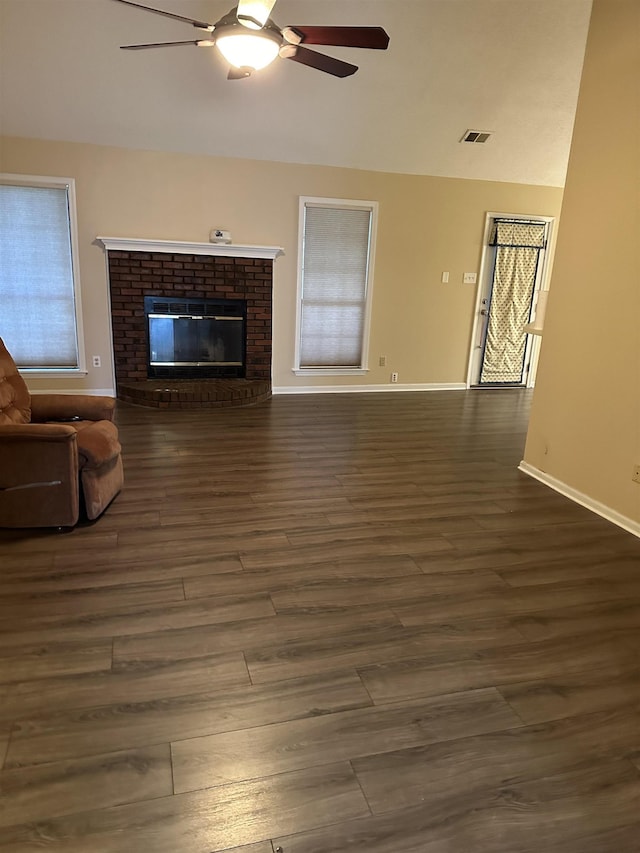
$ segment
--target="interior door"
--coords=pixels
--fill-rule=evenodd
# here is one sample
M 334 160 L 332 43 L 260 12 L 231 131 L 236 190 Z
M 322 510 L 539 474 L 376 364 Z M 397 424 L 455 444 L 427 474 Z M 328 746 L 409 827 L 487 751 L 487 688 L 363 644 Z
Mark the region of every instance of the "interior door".
M 483 267 L 485 271 L 479 303 L 471 360 L 470 383 L 471 387 L 522 387 L 527 385 L 532 358 L 533 340 L 525 330 L 525 325 L 530 322 L 535 293 L 541 287 L 547 240 L 548 223 L 544 220 L 492 217 L 490 223 Z

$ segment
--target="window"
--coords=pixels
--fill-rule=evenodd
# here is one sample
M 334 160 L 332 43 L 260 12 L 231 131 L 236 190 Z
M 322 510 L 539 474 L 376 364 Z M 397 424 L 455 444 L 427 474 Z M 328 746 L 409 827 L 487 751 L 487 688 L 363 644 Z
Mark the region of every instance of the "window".
M 302 198 L 300 205 L 300 231 L 297 347 L 295 372 L 300 375 L 319 374 L 349 374 L 366 372 L 367 366 L 368 332 L 372 286 L 373 255 L 377 209 L 375 202 L 309 198 Z
M 67 372 L 83 370 L 83 361 L 79 334 L 80 326 L 79 284 L 77 262 L 74 183 L 72 179 L 6 175 L 0 175 L 0 334 L 19 367 L 28 371 Z

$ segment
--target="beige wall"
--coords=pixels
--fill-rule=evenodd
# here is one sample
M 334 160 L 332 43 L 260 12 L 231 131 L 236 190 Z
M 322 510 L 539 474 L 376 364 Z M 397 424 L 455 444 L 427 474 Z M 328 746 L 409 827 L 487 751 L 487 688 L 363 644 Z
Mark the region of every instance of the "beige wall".
M 84 324 L 87 356 L 101 354 L 104 366 L 98 370 L 90 369 L 86 380 L 67 381 L 66 388 L 112 388 L 107 284 L 103 249 L 93 243 L 97 235 L 169 239 L 206 242 L 212 226 L 231 230 L 234 242 L 283 246 L 287 254 L 275 262 L 273 386 L 388 384 L 391 371 L 398 371 L 400 384 L 465 382 L 476 289 L 462 283 L 462 273 L 479 269 L 486 210 L 554 216 L 559 214 L 562 192 L 557 188 L 392 174 L 132 150 L 71 143 L 7 138 L 2 141 L 0 171 L 70 177 L 76 180 Z M 376 200 L 380 205 L 371 332 L 370 371 L 365 377 L 295 377 L 292 372 L 294 356 L 298 198 L 303 195 Z M 450 271 L 450 284 L 439 283 L 443 270 Z M 46 387 L 44 381 L 30 381 L 33 390 Z M 378 367 L 379 355 L 387 356 L 387 367 Z
M 640 485 L 630 482 L 634 464 L 640 464 L 640 172 L 640 4 L 635 0 L 595 0 L 582 80 L 549 301 L 525 457 L 525 462 L 628 518 L 640 523 Z

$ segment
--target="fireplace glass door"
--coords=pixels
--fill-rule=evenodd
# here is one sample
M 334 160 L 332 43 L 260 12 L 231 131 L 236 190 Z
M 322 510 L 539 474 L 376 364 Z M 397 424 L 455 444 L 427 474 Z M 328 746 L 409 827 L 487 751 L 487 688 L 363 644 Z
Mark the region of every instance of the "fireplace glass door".
M 146 297 L 145 302 L 148 324 L 149 360 L 149 375 L 153 377 L 189 377 L 244 376 L 245 346 L 245 309 L 242 300 L 229 300 L 210 302 L 187 300 L 172 302 L 152 297 Z

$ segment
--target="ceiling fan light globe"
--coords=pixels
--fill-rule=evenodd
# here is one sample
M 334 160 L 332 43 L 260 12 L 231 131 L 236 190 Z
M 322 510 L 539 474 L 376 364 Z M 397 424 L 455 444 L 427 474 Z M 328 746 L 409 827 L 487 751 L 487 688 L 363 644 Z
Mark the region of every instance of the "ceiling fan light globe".
M 216 40 L 216 45 L 223 56 L 229 64 L 236 68 L 248 68 L 259 70 L 269 65 L 278 55 L 280 45 L 278 40 L 266 33 L 254 34 L 233 32 L 227 35 L 219 35 Z

